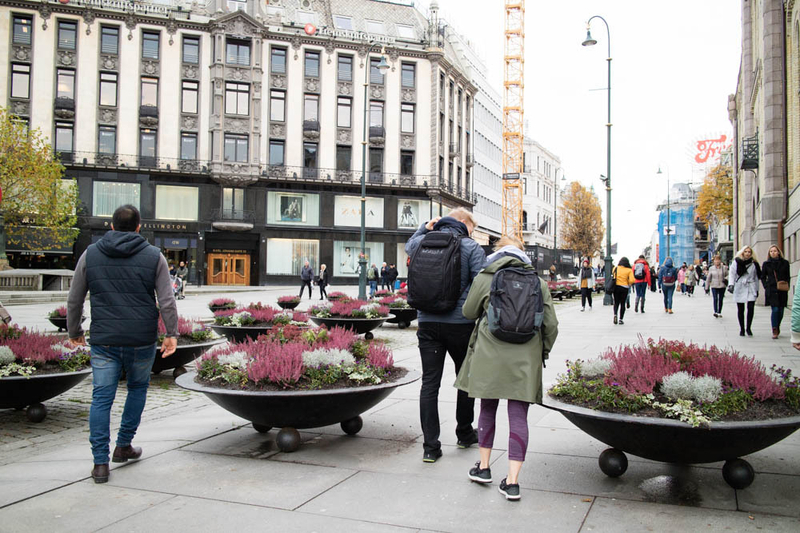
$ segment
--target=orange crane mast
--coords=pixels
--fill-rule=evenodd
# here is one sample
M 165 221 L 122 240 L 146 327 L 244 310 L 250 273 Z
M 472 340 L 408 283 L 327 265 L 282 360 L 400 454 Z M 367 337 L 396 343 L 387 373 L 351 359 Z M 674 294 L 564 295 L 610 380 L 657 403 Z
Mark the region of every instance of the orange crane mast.
M 502 191 L 502 235 L 514 236 L 523 241 L 522 199 L 523 145 L 524 131 L 523 127 L 524 65 L 524 0 L 505 0 L 504 88 L 503 127 L 503 168 Z

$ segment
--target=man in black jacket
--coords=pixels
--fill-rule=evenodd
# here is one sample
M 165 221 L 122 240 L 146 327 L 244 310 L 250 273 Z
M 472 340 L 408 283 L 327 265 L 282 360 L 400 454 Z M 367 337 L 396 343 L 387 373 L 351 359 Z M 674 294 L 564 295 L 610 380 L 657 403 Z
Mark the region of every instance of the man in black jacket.
M 299 297 L 302 298 L 304 290 L 307 285 L 310 299 L 312 298 L 312 287 L 311 285 L 314 273 L 313 269 L 310 266 L 309 261 L 306 260 L 302 269 L 301 270 L 301 289 Z
M 87 291 L 90 295 L 91 315 L 91 364 L 93 372 L 92 403 L 89 418 L 89 438 L 94 459 L 94 467 L 91 474 L 96 483 L 106 483 L 109 477 L 110 412 L 121 373 L 125 371 L 127 378 L 127 397 L 112 459 L 115 463 L 141 458 L 142 449 L 131 444 L 139 425 L 146 398 L 150 375 L 156 353 L 159 311 L 166 328 L 166 335 L 161 347 L 163 358 L 171 355 L 177 347 L 178 314 L 166 260 L 158 248 L 150 245 L 139 233 L 141 227 L 139 210 L 131 205 L 123 205 L 113 213 L 111 230 L 97 243 L 89 246 L 76 265 L 68 298 L 68 331 L 72 346 L 86 345 L 80 319 Z

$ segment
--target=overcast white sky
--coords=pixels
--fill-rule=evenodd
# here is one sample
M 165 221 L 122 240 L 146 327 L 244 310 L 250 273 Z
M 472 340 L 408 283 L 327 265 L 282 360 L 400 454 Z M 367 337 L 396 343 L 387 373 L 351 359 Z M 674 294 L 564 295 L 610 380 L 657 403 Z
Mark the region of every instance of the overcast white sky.
M 738 0 L 674 0 L 667 2 L 640 0 L 527 0 L 525 18 L 525 114 L 530 136 L 560 157 L 565 178 L 594 186 L 605 211 L 606 197 L 598 175 L 606 173 L 607 41 L 605 25 L 596 18 L 592 23 L 592 35 L 599 43 L 593 47 L 580 46 L 586 34 L 586 21 L 595 14 L 606 18 L 611 34 L 612 78 L 612 242 L 619 242 L 619 256 L 636 257 L 649 242 L 657 221 L 656 204 L 666 198 L 668 168 L 671 183 L 702 179 L 702 172 L 692 169 L 693 148 L 697 140 L 725 133 L 730 141 L 731 126 L 727 116 L 727 96 L 735 91 L 740 59 L 741 5 Z M 438 0 L 441 13 L 460 33 L 470 38 L 487 63 L 490 76 L 499 92 L 503 86 L 504 0 Z M 422 13 L 427 13 L 428 0 L 417 4 Z M 660 163 L 665 174 L 655 175 Z

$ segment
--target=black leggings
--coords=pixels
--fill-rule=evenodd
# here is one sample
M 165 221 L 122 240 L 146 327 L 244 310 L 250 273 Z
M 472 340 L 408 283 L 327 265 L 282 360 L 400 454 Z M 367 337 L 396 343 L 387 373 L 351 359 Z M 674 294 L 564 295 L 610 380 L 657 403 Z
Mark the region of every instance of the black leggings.
M 626 303 L 629 292 L 629 287 L 616 286 L 613 293 L 614 299 L 614 313 L 616 317 L 619 309 L 619 318 L 623 320 L 624 316 L 626 307 Z
M 746 305 L 747 305 L 747 321 L 746 330 L 750 331 L 753 320 L 755 301 L 748 301 Z M 738 321 L 740 326 L 740 330 L 745 332 L 745 324 L 744 320 L 745 318 L 745 303 L 737 303 L 738 317 Z
M 586 308 L 585 307 L 587 300 L 590 308 L 592 307 L 592 289 L 588 288 L 581 288 L 581 301 L 582 307 Z

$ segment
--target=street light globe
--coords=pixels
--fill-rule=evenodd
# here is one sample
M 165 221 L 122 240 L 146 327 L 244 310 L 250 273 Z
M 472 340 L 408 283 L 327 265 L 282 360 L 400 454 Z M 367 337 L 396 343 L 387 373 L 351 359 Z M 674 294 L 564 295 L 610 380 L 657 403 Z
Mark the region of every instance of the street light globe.
M 386 72 L 390 67 L 389 63 L 386 60 L 385 56 L 381 56 L 380 62 L 376 65 L 376 66 L 381 73 L 382 74 Z
M 587 29 L 587 34 L 586 39 L 582 42 L 582 46 L 592 46 L 598 43 L 595 39 L 592 38 L 592 37 L 589 29 Z

